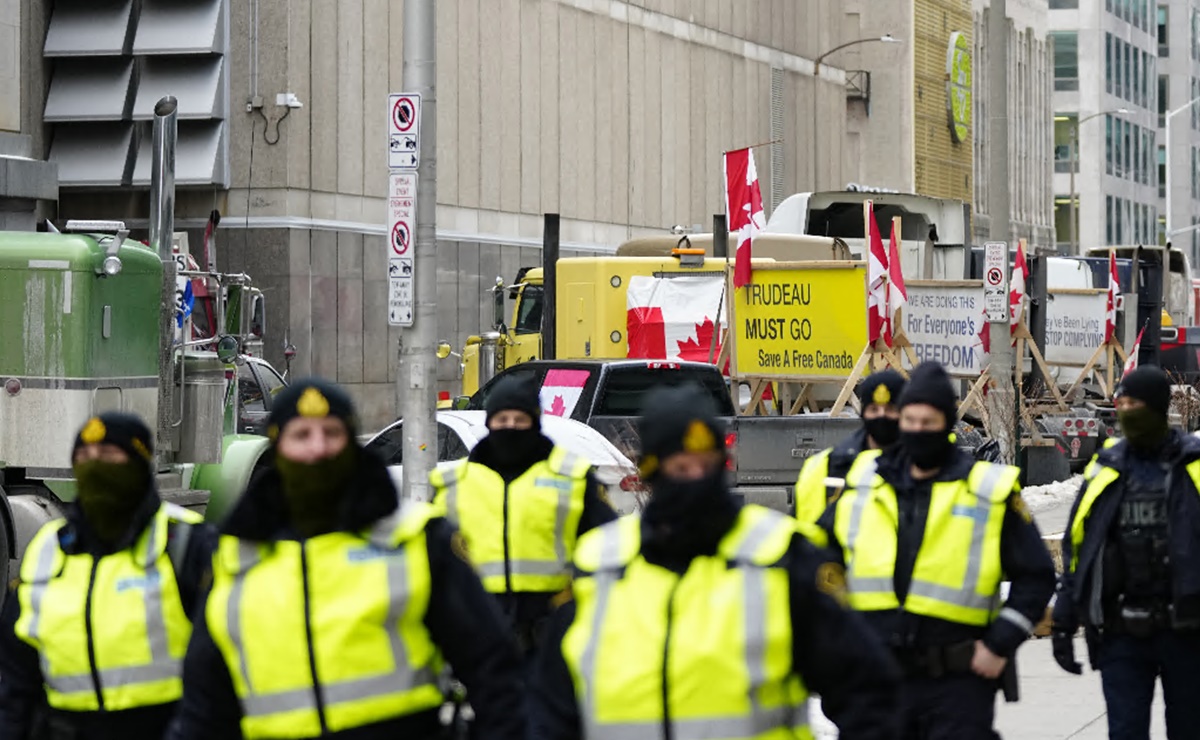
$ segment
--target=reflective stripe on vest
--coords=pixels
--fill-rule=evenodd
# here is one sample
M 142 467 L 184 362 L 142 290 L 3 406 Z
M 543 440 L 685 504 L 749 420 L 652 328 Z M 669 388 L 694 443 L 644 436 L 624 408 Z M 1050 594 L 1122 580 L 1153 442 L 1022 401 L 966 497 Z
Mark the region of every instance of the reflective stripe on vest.
M 829 464 L 832 448 L 827 448 L 804 462 L 794 488 L 795 515 L 799 521 L 815 523 L 824 512 L 832 494 L 829 477 Z
M 435 682 L 437 652 L 422 624 L 430 586 L 423 531 L 405 540 L 399 532 L 411 528 L 400 512 L 376 522 L 365 538 L 339 532 L 305 541 L 263 544 L 223 537 L 207 617 L 213 637 L 228 664 L 242 708 L 242 731 L 245 738 L 284 737 L 314 737 L 434 708 L 442 701 Z M 326 620 L 335 613 L 339 628 L 317 635 L 311 622 L 301 628 L 291 621 L 275 630 L 267 624 L 278 617 L 255 597 L 265 598 L 275 609 L 290 609 L 303 622 L 322 610 Z M 307 583 L 287 584 L 265 597 L 258 592 L 266 585 L 261 580 L 248 589 L 248 582 L 263 566 L 272 568 L 261 579 L 285 572 L 301 573 L 301 562 L 306 562 Z M 331 589 L 356 583 L 354 568 L 371 568 L 382 561 L 379 583 L 368 576 L 368 588 L 325 594 L 316 581 Z M 381 635 L 386 635 L 387 658 L 365 642 Z M 277 637 L 271 653 L 257 649 L 270 631 Z M 417 583 L 412 582 L 413 557 L 425 571 Z M 274 603 L 280 594 L 297 597 L 299 604 Z M 363 650 L 371 652 L 376 665 L 361 666 Z M 323 706 L 317 705 L 318 680 Z M 286 560 L 296 559 L 294 570 Z M 424 506 L 426 520 L 432 511 Z
M 749 687 L 749 711 L 746 716 L 670 717 L 670 736 L 675 740 L 706 740 L 762 737 L 809 738 L 806 692 L 795 675 L 793 701 L 782 706 L 764 706 L 759 692 L 769 685 L 777 701 L 785 690 L 770 673 L 768 663 L 779 664 L 780 656 L 770 654 L 769 634 L 768 573 L 775 569 L 755 562 L 755 556 L 769 539 L 785 531 L 788 539 L 795 533 L 795 522 L 774 512 L 756 507 L 745 507 L 743 517 L 751 510 L 759 516 L 756 522 L 734 528 L 743 535 L 727 565 L 722 558 L 722 569 L 741 571 L 744 578 L 741 621 L 744 626 L 744 664 Z M 638 538 L 637 519 L 607 524 L 594 534 L 600 538 L 598 567 L 590 577 L 595 583 L 589 633 L 577 660 L 577 673 L 582 679 L 581 711 L 587 740 L 660 740 L 664 734 L 664 720 L 660 717 L 639 721 L 605 721 L 598 715 L 598 647 L 618 584 L 627 577 L 630 568 L 655 568 L 636 555 L 636 562 L 627 567 L 629 543 L 623 540 Z M 735 685 L 741 684 L 737 677 L 722 676 Z M 705 646 L 719 651 L 720 644 Z M 784 607 L 790 619 L 790 606 Z
M 904 604 L 905 611 L 972 625 L 986 625 L 992 620 L 998 601 L 999 570 L 999 534 L 1007 498 L 1015 482 L 1014 468 L 976 462 L 966 481 L 933 483 L 927 523 Z M 894 490 L 876 474 L 878 453 L 862 455 L 849 475 L 854 493 L 850 500 L 841 500 L 834 522 L 847 553 L 847 583 L 852 607 L 865 612 L 900 608 L 894 585 L 898 509 Z M 873 527 L 864 539 L 863 522 L 869 506 L 885 510 L 892 528 L 882 531 Z M 963 563 L 963 575 L 950 585 L 937 579 L 945 574 L 947 562 Z M 951 523 L 966 520 L 971 524 L 965 535 L 951 533 Z M 972 494 L 973 505 L 960 494 L 962 486 Z M 886 564 L 887 574 L 875 571 Z M 953 557 L 945 557 L 950 548 L 955 550 Z M 932 531 L 940 534 L 937 539 L 928 535 Z M 994 539 L 987 536 L 994 529 Z
M 37 650 L 49 706 L 66 711 L 117 711 L 174 702 L 182 696 L 182 659 L 192 628 L 184 611 L 173 566 L 165 553 L 170 523 L 193 525 L 202 521 L 200 516 L 181 507 L 163 503 L 133 548 L 95 560 L 90 554 L 66 555 L 61 549 L 58 536 L 65 520 L 46 524 L 30 544 L 22 569 L 22 582 L 17 592 L 23 609 L 15 633 Z M 92 619 L 91 635 L 85 622 L 89 609 Z
M 508 502 L 510 522 L 506 533 L 503 508 L 492 505 L 498 512 L 490 513 L 476 497 L 496 497 L 494 486 L 504 484 L 499 475 L 480 464 L 463 461 L 448 470 L 436 470 L 430 478 L 438 492 L 437 498 L 447 519 L 460 528 L 471 552 L 473 562 L 487 590 L 494 593 L 530 591 L 557 591 L 567 586 L 576 528 L 582 512 L 588 462 L 574 453 L 556 446 L 547 460 L 536 464 L 508 485 L 509 492 L 518 491 Z M 530 557 L 526 540 L 542 533 L 528 531 L 523 525 L 527 519 L 539 518 L 529 508 L 545 505 L 531 496 L 521 496 L 520 491 L 553 491 L 554 513 L 551 551 L 548 547 L 544 557 Z M 466 505 L 473 515 L 464 516 L 463 497 L 471 499 Z M 501 540 L 506 534 L 510 540 L 508 549 Z M 498 513 L 502 521 L 492 521 Z

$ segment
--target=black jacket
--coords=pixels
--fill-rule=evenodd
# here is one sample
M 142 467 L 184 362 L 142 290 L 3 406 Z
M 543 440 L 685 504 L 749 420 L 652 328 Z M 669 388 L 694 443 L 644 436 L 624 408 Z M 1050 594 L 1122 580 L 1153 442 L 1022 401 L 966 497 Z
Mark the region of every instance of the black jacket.
M 1070 531 L 1087 487 L 1085 480 L 1074 503 L 1062 541 L 1063 573 L 1059 580 L 1053 619 L 1056 628 L 1073 632 L 1080 624 L 1097 629 L 1103 626 L 1101 569 L 1096 567 L 1103 557 L 1109 533 L 1118 517 L 1127 477 L 1134 473 L 1133 452 L 1122 439 L 1117 444 L 1098 453 L 1096 463 L 1116 470 L 1121 476 L 1101 493 L 1092 505 L 1084 527 L 1084 535 L 1076 568 L 1070 568 L 1075 555 Z M 1186 469 L 1188 464 L 1200 458 L 1200 439 L 1173 431 L 1163 447 L 1163 460 L 1169 462 L 1167 497 L 1172 585 L 1172 600 L 1178 615 L 1191 618 L 1200 617 L 1200 494 Z
M 511 628 L 519 634 L 538 640 L 540 631 L 538 625 L 544 621 L 551 609 L 553 593 L 504 593 L 494 595 Z M 550 439 L 541 434 L 537 449 L 531 451 L 515 465 L 502 452 L 496 451 L 486 438 L 475 446 L 468 457 L 468 461 L 490 467 L 509 484 L 535 464 L 548 458 L 555 446 Z M 602 495 L 602 490 L 593 470 L 588 470 L 584 504 L 577 531 L 577 536 L 616 519 L 617 515 Z
M 9 588 L 0 617 L 0 738 L 23 739 L 48 716 L 53 725 L 67 727 L 74 731 L 76 740 L 125 740 L 132 737 L 156 738 L 162 737 L 177 707 L 175 702 L 156 706 L 115 712 L 61 712 L 47 708 L 38 652 L 15 635 L 15 628 L 21 609 L 15 588 Z M 150 486 L 125 536 L 114 547 L 106 547 L 97 539 L 76 505 L 69 506 L 66 512 L 67 524 L 57 533 L 64 552 L 71 554 L 91 553 L 96 558 L 131 548 L 152 520 L 161 502 L 156 490 Z M 209 524 L 194 525 L 181 562 L 173 563 L 185 612 L 194 616 L 208 584 L 212 554 L 216 539 L 215 531 Z M 173 529 L 168 536 L 175 537 L 177 530 Z
M 1026 519 L 1027 508 L 1023 506 L 1018 493 L 1013 493 L 1003 522 L 1000 543 L 1002 568 L 1011 584 L 1005 607 L 1013 609 L 1034 625 L 1043 620 L 1045 608 L 1054 591 L 1055 575 L 1053 563 L 1035 522 Z M 896 491 L 900 517 L 897 538 L 897 558 L 894 579 L 896 593 L 902 604 L 907 594 L 918 551 L 925 534 L 932 483 L 966 479 L 975 461 L 967 453 L 957 449 L 953 459 L 932 479 L 917 481 L 910 476 L 910 461 L 899 447 L 892 447 L 880 454 L 877 471 Z M 1030 633 L 1007 619 L 997 619 L 987 627 L 977 627 L 913 614 L 899 610 L 862 612 L 886 644 L 897 650 L 916 649 L 950 645 L 981 638 L 991 652 L 1002 657 L 1011 657 Z M 834 535 L 835 506 L 831 506 L 818 522 L 829 536 L 830 546 L 840 558 L 845 551 Z
M 899 670 L 891 656 L 858 615 L 843 608 L 832 596 L 817 587 L 818 569 L 828 559 L 800 535 L 796 535 L 782 563 L 789 573 L 793 641 L 792 664 L 810 691 L 821 696 L 823 712 L 839 726 L 841 740 L 889 740 L 897 736 Z M 561 651 L 562 641 L 575 616 L 575 604 L 571 601 L 552 614 L 545 649 L 540 652 L 530 703 L 533 740 L 580 740 L 583 733 L 574 682 Z M 686 572 L 691 556 L 651 547 L 644 527 L 642 554 L 647 561 L 679 573 Z M 701 546 L 695 554 L 711 554 L 711 545 Z M 723 536 L 728 527 L 714 534 Z
M 516 649 L 495 605 L 469 563 L 457 555 L 451 543 L 455 530 L 445 519 L 435 518 L 425 527 L 431 577 L 431 593 L 424 622 L 433 640 L 469 691 L 476 715 L 479 740 L 522 740 L 526 719 L 521 709 L 523 696 Z M 205 619 L 198 619 L 184 664 L 184 698 L 168 735 L 173 740 L 206 740 L 210 738 L 241 738 L 241 709 L 224 658 L 212 640 Z M 255 541 L 299 540 L 289 526 L 278 474 L 270 464 L 257 475 L 222 527 L 222 534 Z M 384 463 L 373 454 L 362 450 L 355 476 L 345 483 L 337 530 L 360 532 L 397 509 L 398 498 Z M 326 736 L 340 740 L 374 740 L 378 738 L 433 738 L 441 731 L 436 709 Z

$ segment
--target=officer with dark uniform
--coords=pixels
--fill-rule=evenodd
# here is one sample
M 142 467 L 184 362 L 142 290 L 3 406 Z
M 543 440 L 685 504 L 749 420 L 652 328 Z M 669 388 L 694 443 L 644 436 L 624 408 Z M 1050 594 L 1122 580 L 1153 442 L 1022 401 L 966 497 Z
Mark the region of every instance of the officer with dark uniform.
M 797 519 L 806 522 L 816 522 L 842 486 L 844 477 L 858 454 L 865 450 L 877 450 L 892 446 L 899 438 L 899 411 L 896 404 L 905 384 L 904 377 L 894 370 L 888 369 L 869 375 L 860 385 L 858 391 L 863 426 L 837 445 L 807 459 L 802 467 L 795 488 L 795 511 Z
M 651 391 L 639 427 L 643 449 L 638 467 L 653 491 L 642 515 L 626 517 L 583 535 L 577 548 L 574 599 L 555 612 L 539 660 L 532 702 L 533 737 L 539 740 L 591 740 L 809 737 L 806 703 L 809 691 L 821 693 L 826 714 L 839 726 L 842 740 L 895 739 L 897 666 L 859 617 L 845 608 L 845 586 L 841 567 L 828 561 L 802 536 L 796 519 L 759 506 L 737 504 L 726 484 L 724 434 L 708 396 L 695 387 Z
M 516 651 L 495 605 L 472 570 L 453 528 L 428 505 L 414 502 L 401 507 L 384 463 L 359 445 L 352 402 L 342 389 L 321 380 L 305 380 L 284 389 L 271 404 L 267 461 L 224 523 L 213 565 L 213 584 L 184 662 L 184 700 L 168 737 L 183 740 L 218 738 L 331 738 L 353 740 L 438 737 L 442 730 L 438 714 L 445 695 L 437 680 L 445 659 L 469 689 L 484 740 L 520 740 L 525 728 Z
M 600 488 L 587 459 L 556 445 L 542 433 L 539 388 L 532 380 L 512 377 L 500 380 L 485 402 L 489 434 L 473 448 L 468 458 L 449 468 L 435 469 L 431 475 L 436 504 L 461 531 L 484 588 L 496 597 L 527 659 L 531 660 L 554 597 L 569 586 L 572 560 L 578 535 L 617 518 L 614 510 L 600 497 Z
M 1097 455 L 1087 472 L 1062 542 L 1064 570 L 1053 612 L 1054 657 L 1065 670 L 1079 675 L 1083 668 L 1076 662 L 1072 637 L 1080 625 L 1084 627 L 1091 665 L 1099 670 L 1107 706 L 1109 737 L 1115 740 L 1147 739 L 1156 677 L 1161 676 L 1168 736 L 1173 740 L 1200 738 L 1200 439 L 1168 428 L 1171 382 L 1159 367 L 1141 366 L 1120 382 L 1115 402 L 1123 438 Z
M 137 416 L 110 411 L 88 420 L 76 437 L 71 459 L 78 497 L 66 508 L 66 517 L 44 525 L 27 546 L 16 587 L 8 593 L 0 620 L 0 738 L 29 738 L 46 706 L 50 737 L 77 740 L 162 737 L 181 697 L 183 657 L 192 631 L 191 616 L 205 586 L 216 535 L 196 513 L 162 501 L 157 492 L 151 432 Z
M 821 525 L 846 564 L 850 606 L 859 611 L 890 647 L 906 673 L 902 689 L 905 735 L 930 740 L 971 740 L 997 737 L 992 729 L 995 697 L 1007 668 L 1010 689 L 1016 676 L 1011 659 L 1042 616 L 1054 589 L 1055 573 L 1050 555 L 1019 493 L 1017 468 L 978 461 L 956 447 L 951 432 L 958 397 L 942 366 L 928 361 L 915 368 L 900 400 L 900 442 L 892 449 L 862 452 L 848 472 L 844 491 L 822 517 Z M 1005 575 L 1011 582 L 1007 602 L 1000 606 L 1000 584 Z

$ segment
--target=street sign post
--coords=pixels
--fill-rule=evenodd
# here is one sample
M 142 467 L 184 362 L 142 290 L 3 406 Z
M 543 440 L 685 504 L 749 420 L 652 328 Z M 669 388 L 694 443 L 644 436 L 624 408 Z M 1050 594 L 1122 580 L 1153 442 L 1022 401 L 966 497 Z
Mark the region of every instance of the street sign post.
M 1008 323 L 1009 315 L 1008 276 L 1008 247 L 1006 242 L 987 242 L 985 246 L 984 273 L 984 305 L 985 317 L 988 322 L 997 322 Z
M 418 168 L 420 159 L 420 145 L 421 95 L 413 93 L 394 93 L 389 95 L 388 108 L 389 121 L 388 148 L 389 169 L 409 169 L 414 171 Z
M 413 326 L 414 300 L 413 286 L 415 275 L 414 251 L 417 181 L 417 173 L 401 170 L 389 172 L 388 209 L 388 277 L 389 287 L 388 310 L 388 323 L 392 326 L 409 327 Z

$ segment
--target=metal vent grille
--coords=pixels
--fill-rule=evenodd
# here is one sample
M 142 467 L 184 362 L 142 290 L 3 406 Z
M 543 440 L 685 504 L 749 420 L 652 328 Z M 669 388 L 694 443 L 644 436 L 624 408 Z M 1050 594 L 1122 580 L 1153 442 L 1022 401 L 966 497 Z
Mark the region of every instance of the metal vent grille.
M 783 99 L 784 87 L 784 69 L 777 67 L 771 67 L 770 140 L 777 143 L 770 144 L 770 167 L 771 183 L 770 210 L 772 214 L 784 197 L 783 186 L 783 171 L 784 167 L 783 156 L 783 144 L 778 142 L 784 137 Z

